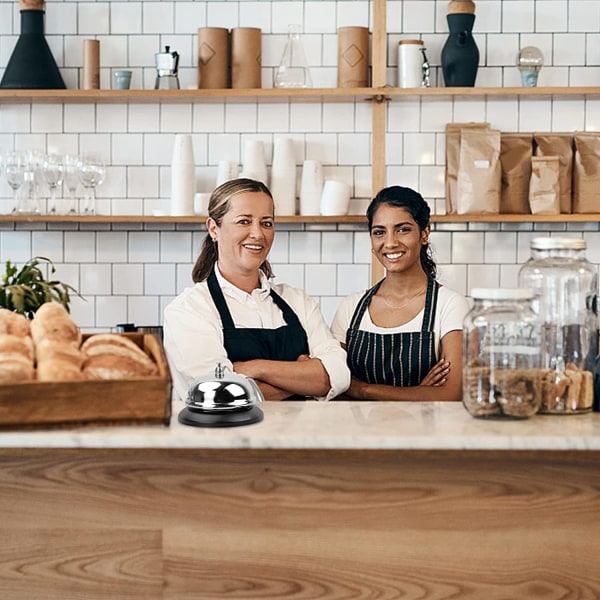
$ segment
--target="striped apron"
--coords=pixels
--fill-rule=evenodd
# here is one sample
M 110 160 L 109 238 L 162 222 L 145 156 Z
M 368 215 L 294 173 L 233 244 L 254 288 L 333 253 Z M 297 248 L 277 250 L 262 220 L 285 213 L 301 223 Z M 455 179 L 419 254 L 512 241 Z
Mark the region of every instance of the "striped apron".
M 347 359 L 352 375 L 369 384 L 382 384 L 402 387 L 419 385 L 423 379 L 438 360 L 435 350 L 434 325 L 438 293 L 438 283 L 429 276 L 421 331 L 385 334 L 370 332 L 359 329 L 360 323 L 373 295 L 377 292 L 383 280 L 366 292 L 357 305 L 346 335 Z

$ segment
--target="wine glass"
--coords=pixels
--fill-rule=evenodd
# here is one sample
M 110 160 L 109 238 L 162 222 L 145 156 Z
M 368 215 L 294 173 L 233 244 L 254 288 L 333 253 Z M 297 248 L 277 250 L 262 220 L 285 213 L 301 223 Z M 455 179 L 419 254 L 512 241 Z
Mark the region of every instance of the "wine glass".
M 24 181 L 25 169 L 25 159 L 22 153 L 18 152 L 9 152 L 6 156 L 4 166 L 5 174 L 7 182 L 13 191 L 13 204 L 12 213 L 18 212 L 18 192 Z
M 67 189 L 69 193 L 69 202 L 66 210 L 67 214 L 77 214 L 78 212 L 77 189 L 80 183 L 79 166 L 80 158 L 75 155 L 65 155 L 63 160 L 64 170 L 64 175 L 63 184 Z
M 57 214 L 57 190 L 60 185 L 62 185 L 64 176 L 64 167 L 62 157 L 55 154 L 49 154 L 44 157 L 43 166 L 43 177 L 50 191 L 50 197 L 48 207 L 48 214 Z
M 79 162 L 79 179 L 84 188 L 83 214 L 88 215 L 92 215 L 96 213 L 96 187 L 104 182 L 105 172 L 105 167 L 103 162 L 98 158 L 91 156 L 83 156 Z

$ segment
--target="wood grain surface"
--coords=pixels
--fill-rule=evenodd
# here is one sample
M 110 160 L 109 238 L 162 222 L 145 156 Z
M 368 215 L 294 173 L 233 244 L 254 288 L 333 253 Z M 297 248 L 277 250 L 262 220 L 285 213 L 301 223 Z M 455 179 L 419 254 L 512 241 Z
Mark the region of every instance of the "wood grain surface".
M 1 450 L 0 457 L 0 596 L 3 600 L 190 599 L 401 599 L 568 600 L 600 598 L 600 473 L 598 452 L 461 452 L 166 450 Z

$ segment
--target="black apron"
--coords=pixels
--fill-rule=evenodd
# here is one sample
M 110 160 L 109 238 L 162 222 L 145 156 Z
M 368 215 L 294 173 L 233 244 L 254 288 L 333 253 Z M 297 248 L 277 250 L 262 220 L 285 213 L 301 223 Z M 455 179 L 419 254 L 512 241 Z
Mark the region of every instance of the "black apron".
M 435 349 L 434 324 L 438 293 L 438 283 L 429 276 L 421 331 L 385 334 L 370 332 L 359 329 L 360 323 L 373 295 L 377 292 L 383 280 L 366 292 L 357 305 L 346 335 L 347 361 L 352 374 L 359 379 L 370 384 L 382 384 L 405 387 L 419 385 L 423 379 L 438 360 Z
M 309 354 L 309 349 L 306 333 L 294 311 L 272 288 L 269 294 L 277 306 L 282 312 L 286 325 L 275 329 L 255 328 L 236 328 L 218 281 L 213 270 L 207 280 L 208 288 L 220 316 L 223 326 L 224 347 L 231 362 L 244 361 L 255 359 L 262 359 L 286 361 L 294 361 L 302 354 Z

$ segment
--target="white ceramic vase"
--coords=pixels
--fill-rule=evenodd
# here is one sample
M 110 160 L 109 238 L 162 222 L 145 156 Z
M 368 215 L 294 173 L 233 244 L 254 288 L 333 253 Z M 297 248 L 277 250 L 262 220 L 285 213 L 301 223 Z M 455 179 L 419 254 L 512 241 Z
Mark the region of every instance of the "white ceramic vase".
M 300 195 L 300 215 L 318 215 L 320 212 L 320 207 L 323 184 L 323 171 L 321 161 L 313 160 L 305 160 L 303 163 L 301 180 Z
M 190 216 L 194 214 L 194 198 L 196 189 L 195 170 L 195 164 L 192 140 L 192 136 L 185 134 L 176 134 L 175 139 L 171 167 L 171 215 L 176 216 Z
M 275 140 L 270 185 L 270 189 L 274 199 L 275 207 L 275 213 L 278 215 L 296 215 L 296 163 L 294 143 L 291 138 L 279 138 Z

